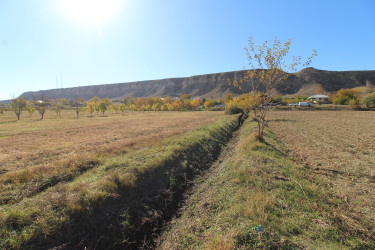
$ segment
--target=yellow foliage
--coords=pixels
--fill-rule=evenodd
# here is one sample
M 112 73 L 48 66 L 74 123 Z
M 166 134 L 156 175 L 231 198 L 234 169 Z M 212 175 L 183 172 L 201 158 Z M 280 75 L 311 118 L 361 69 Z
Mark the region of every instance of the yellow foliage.
M 86 103 L 87 107 L 87 111 L 91 114 L 92 117 L 92 113 L 96 111 L 95 103 L 90 101 Z
M 175 111 L 176 110 L 177 110 L 181 108 L 182 104 L 180 100 L 178 99 L 176 99 L 173 103 L 172 105 Z
M 215 106 L 215 100 L 214 99 L 211 99 L 207 100 L 204 104 L 205 107 L 208 108 Z
M 195 109 L 200 106 L 200 100 L 196 99 L 192 101 L 191 102 L 191 106 Z
M 239 100 L 237 105 L 241 105 L 243 110 L 254 110 L 254 115 L 258 123 L 258 138 L 262 140 L 264 127 L 267 123 L 266 116 L 268 108 L 267 108 L 272 99 L 271 90 L 288 78 L 288 71 L 296 72 L 298 65 L 306 66 L 310 64 L 313 59 L 318 53 L 314 50 L 313 51 L 312 56 L 308 57 L 306 62 L 302 64 L 302 56 L 294 56 L 290 58 L 288 65 L 286 62 L 291 44 L 291 39 L 289 39 L 283 43 L 277 38 L 270 45 L 267 40 L 262 44 L 257 46 L 254 44 L 253 37 L 249 37 L 248 46 L 245 49 L 251 70 L 247 70 L 242 78 L 238 79 L 228 79 L 228 83 L 240 89 L 244 86 L 252 88 L 252 91 L 247 99 L 249 103 L 246 105 L 241 102 L 245 100 Z M 264 93 L 261 92 L 263 89 Z

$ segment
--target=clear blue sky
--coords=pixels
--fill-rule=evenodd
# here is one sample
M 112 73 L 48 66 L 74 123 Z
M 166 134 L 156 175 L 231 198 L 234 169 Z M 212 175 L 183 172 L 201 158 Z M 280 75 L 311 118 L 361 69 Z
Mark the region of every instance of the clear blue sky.
M 60 87 L 60 71 L 63 75 L 63 87 L 67 87 L 179 77 L 210 73 L 240 70 L 246 67 L 247 63 L 243 48 L 246 46 L 249 35 L 253 35 L 257 43 L 276 36 L 283 40 L 293 38 L 293 54 L 309 56 L 313 48 L 318 51 L 318 56 L 311 66 L 319 69 L 330 70 L 375 70 L 375 1 L 371 0 L 340 0 L 309 1 L 297 0 L 293 1 L 281 0 L 267 1 L 203 0 L 28 0 L 0 0 L 0 100 L 20 95 L 22 92 L 56 88 L 56 76 Z

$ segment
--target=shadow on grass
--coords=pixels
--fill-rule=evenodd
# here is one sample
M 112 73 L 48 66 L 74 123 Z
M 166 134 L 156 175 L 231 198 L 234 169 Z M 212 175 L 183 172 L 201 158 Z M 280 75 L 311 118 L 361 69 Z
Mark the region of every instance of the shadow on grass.
M 218 129 L 206 131 L 210 136 L 197 140 L 193 139 L 194 143 L 189 143 L 187 147 L 177 151 L 163 160 L 160 164 L 144 169 L 142 165 L 131 170 L 138 178 L 132 186 L 125 185 L 122 181 L 116 179 L 114 183 L 116 187 L 116 197 L 111 197 L 90 206 L 96 206 L 92 214 L 81 211 L 71 215 L 72 220 L 54 235 L 32 242 L 32 246 L 38 248 L 49 248 L 57 246 L 63 249 L 81 249 L 85 248 L 92 249 L 126 249 L 153 248 L 155 244 L 154 240 L 160 233 L 165 222 L 170 220 L 176 213 L 184 196 L 185 190 L 192 185 L 193 178 L 209 167 L 218 157 L 224 145 L 230 140 L 232 133 L 237 127 L 237 123 L 233 122 L 229 129 Z
M 277 122 L 289 122 L 296 123 L 297 121 L 296 120 L 288 119 L 272 119 L 268 121 L 268 123 Z
M 273 145 L 269 143 L 266 141 L 262 142 L 267 146 L 269 151 L 275 152 L 276 154 L 283 157 L 287 157 L 289 155 L 285 152 L 281 151 Z

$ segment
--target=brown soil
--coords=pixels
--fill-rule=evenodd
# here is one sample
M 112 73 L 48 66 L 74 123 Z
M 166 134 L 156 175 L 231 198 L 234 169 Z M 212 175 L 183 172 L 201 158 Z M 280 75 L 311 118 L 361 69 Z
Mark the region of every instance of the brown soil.
M 273 132 L 281 139 L 295 156 L 304 163 L 305 167 L 313 171 L 317 177 L 325 179 L 328 184 L 342 201 L 344 205 L 336 204 L 339 217 L 348 225 L 349 231 L 362 233 L 368 238 L 373 240 L 375 236 L 375 214 L 374 210 L 375 204 L 375 131 L 374 127 L 375 121 L 375 112 L 355 111 L 281 111 L 279 112 L 270 112 L 270 120 L 269 125 Z

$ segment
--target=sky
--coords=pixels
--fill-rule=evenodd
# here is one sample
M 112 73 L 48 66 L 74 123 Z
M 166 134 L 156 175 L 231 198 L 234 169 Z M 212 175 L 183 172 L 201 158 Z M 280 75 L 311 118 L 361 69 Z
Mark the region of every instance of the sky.
M 293 37 L 291 55 L 310 56 L 315 48 L 319 54 L 310 66 L 318 69 L 339 71 L 352 70 L 375 70 L 375 1 L 371 0 L 313 0 L 309 1 L 299 0 L 122 0 L 0 0 L 0 100 L 16 97 L 24 92 L 60 88 L 189 76 L 247 69 L 248 64 L 244 51 L 250 35 L 254 37 L 255 43 L 259 44 L 277 37 L 283 41 Z

